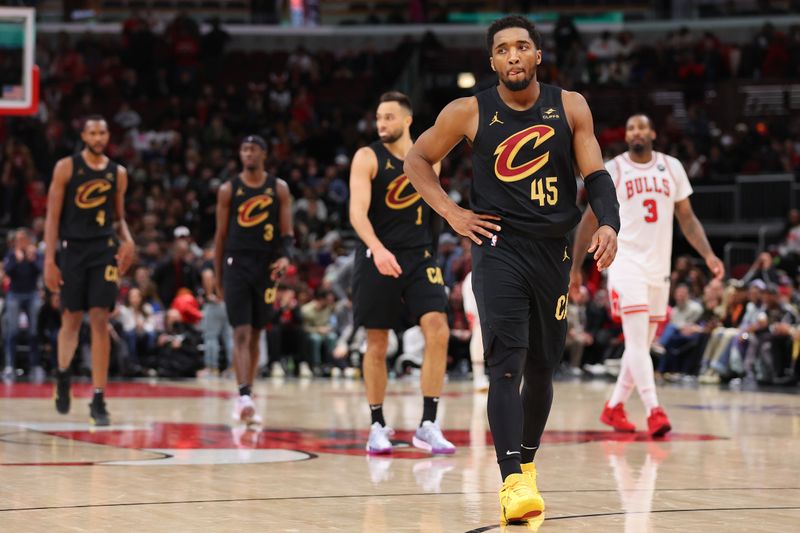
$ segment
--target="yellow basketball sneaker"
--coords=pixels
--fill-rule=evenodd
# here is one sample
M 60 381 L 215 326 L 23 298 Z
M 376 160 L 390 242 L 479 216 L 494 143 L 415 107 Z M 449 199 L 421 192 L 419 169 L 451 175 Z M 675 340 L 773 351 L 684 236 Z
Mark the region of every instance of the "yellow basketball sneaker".
M 529 479 L 526 473 L 520 474 L 511 474 L 507 476 L 499 493 L 499 497 L 501 506 L 501 523 L 503 524 L 524 522 L 528 519 L 537 516 L 542 513 L 543 507 L 543 502 L 539 494 L 532 489 Z
M 529 462 L 521 465 L 523 475 L 526 477 L 532 490 L 540 505 L 539 509 L 544 512 L 545 508 L 545 504 L 543 499 L 538 490 L 537 483 L 537 474 L 535 464 L 534 462 Z

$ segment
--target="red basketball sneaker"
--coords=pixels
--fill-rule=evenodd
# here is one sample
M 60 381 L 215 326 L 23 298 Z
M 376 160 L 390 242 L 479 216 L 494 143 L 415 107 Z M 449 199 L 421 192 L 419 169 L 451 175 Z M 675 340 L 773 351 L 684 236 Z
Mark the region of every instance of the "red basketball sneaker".
M 628 419 L 622 403 L 617 404 L 614 408 L 610 408 L 607 401 L 600 418 L 600 421 L 612 427 L 615 431 L 632 433 L 636 431 L 635 427 Z
M 647 420 L 648 424 L 648 433 L 654 437 L 661 437 L 671 430 L 671 424 L 664 410 L 660 407 L 656 407 L 651 410 Z

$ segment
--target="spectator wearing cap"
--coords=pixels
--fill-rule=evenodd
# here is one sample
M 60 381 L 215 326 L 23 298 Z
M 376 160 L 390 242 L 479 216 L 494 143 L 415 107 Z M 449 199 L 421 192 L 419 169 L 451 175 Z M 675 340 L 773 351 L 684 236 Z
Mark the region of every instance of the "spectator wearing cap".
M 192 295 L 197 296 L 201 284 L 199 271 L 193 262 L 191 247 L 191 237 L 189 229 L 184 226 L 177 226 L 173 232 L 174 240 L 170 256 L 156 266 L 152 278 L 157 287 L 159 297 L 164 306 L 169 308 L 181 287 L 187 289 Z
M 798 316 L 796 310 L 786 303 L 782 302 L 778 286 L 774 284 L 768 284 L 763 292 L 763 311 L 758 318 L 752 340 L 749 344 L 745 359 L 745 368 L 748 374 L 753 373 L 760 384 L 767 384 L 781 383 L 792 374 L 793 328 L 798 322 Z
M 761 325 L 765 317 L 763 300 L 764 292 L 767 287 L 765 282 L 759 278 L 748 283 L 748 301 L 738 329 L 738 335 L 722 354 L 716 362 L 712 363 L 712 368 L 723 378 L 743 376 L 745 371 L 745 355 L 753 334 L 764 326 Z

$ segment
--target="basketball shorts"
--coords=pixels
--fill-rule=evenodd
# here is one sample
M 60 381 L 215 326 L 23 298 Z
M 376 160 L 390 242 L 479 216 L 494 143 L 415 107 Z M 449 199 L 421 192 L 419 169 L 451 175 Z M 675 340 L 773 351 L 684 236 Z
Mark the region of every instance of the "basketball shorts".
M 528 362 L 541 367 L 555 367 L 563 356 L 567 327 L 568 289 L 571 260 L 570 244 L 568 238 L 534 238 L 501 233 L 493 243 L 486 241 L 480 246 L 472 245 L 473 285 L 483 337 L 485 358 L 488 365 L 498 364 L 500 360 L 493 360 L 493 344 L 498 341 L 506 348 L 524 348 L 528 350 Z
M 609 271 L 608 282 L 610 303 L 613 316 L 619 318 L 632 314 L 643 313 L 648 314 L 650 323 L 657 323 L 665 321 L 669 297 L 670 283 L 668 277 L 659 282 L 655 282 L 635 267 L 623 264 L 613 266 Z
M 447 304 L 443 275 L 435 260 L 430 248 L 417 248 L 394 252 L 402 271 L 400 278 L 395 278 L 381 274 L 376 267 L 371 254 L 363 244 L 359 244 L 356 250 L 352 289 L 355 325 L 371 329 L 393 329 L 402 327 L 405 320 L 415 323 L 425 314 L 431 312 L 446 312 Z
M 229 322 L 233 327 L 249 325 L 259 329 L 264 327 L 270 322 L 277 293 L 276 285 L 271 278 L 270 266 L 275 259 L 272 255 L 239 253 L 226 253 L 223 262 L 223 279 L 224 299 Z
M 63 282 L 61 289 L 61 309 L 73 312 L 86 311 L 92 308 L 114 309 L 119 290 L 119 275 L 116 258 L 118 242 L 112 237 L 84 240 L 62 240 L 59 256 L 59 265 Z

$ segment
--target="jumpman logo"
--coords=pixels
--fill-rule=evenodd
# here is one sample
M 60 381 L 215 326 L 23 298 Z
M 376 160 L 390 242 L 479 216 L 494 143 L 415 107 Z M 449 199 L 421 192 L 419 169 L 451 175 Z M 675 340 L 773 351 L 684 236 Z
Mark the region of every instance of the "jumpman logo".
M 567 248 L 565 245 L 563 260 L 562 258 L 562 262 L 566 262 L 566 261 L 570 260 L 570 258 L 568 254 Z
M 499 119 L 498 116 L 498 112 L 495 112 L 495 113 L 489 125 L 490 126 L 496 124 L 494 123 L 504 124 L 504 122 Z
M 385 169 L 388 170 L 394 170 L 395 167 L 393 165 L 391 161 L 392 160 L 387 159 Z
M 237 189 L 236 196 L 243 196 L 245 194 L 242 188 L 241 187 Z

